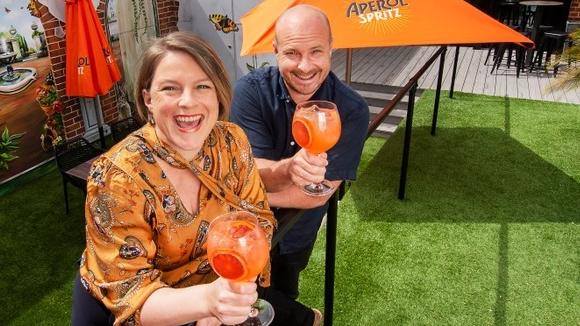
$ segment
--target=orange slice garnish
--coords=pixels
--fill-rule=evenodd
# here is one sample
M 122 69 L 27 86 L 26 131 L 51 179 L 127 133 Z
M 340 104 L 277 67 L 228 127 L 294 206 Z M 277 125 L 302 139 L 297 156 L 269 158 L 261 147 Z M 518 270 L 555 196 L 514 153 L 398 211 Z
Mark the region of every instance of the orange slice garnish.
M 311 132 L 307 124 L 300 120 L 294 120 L 292 126 L 292 133 L 294 138 L 298 144 L 303 148 L 310 148 L 312 141 Z
M 212 259 L 211 264 L 217 274 L 227 279 L 234 280 L 239 280 L 244 278 L 247 273 L 247 271 L 242 259 L 236 254 L 228 251 L 229 252 L 219 252 L 213 255 Z

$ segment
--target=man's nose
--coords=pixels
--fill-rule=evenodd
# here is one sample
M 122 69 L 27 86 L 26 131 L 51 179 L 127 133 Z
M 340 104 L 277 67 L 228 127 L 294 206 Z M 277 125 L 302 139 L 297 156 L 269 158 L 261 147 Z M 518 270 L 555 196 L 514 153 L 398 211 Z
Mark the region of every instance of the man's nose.
M 300 61 L 297 68 L 303 71 L 309 71 L 312 66 L 312 63 L 309 57 L 307 56 L 303 56 Z

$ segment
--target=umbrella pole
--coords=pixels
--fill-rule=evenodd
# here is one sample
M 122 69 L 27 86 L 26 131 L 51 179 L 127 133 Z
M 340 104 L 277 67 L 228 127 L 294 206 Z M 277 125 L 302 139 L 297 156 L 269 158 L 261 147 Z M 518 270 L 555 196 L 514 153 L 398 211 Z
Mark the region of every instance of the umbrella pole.
M 351 80 L 352 64 L 352 49 L 350 48 L 348 49 L 347 50 L 346 57 L 346 61 L 345 80 L 346 84 L 349 85 L 351 84 Z
M 439 71 L 437 81 L 437 86 L 436 90 L 434 108 L 432 120 L 431 135 L 435 137 L 437 122 L 438 112 L 439 108 L 440 96 L 442 85 L 443 74 L 444 68 L 445 57 L 447 49 L 447 46 L 442 46 L 443 51 L 441 52 L 440 59 Z
M 101 116 L 102 111 L 100 103 L 100 99 L 98 95 L 93 99 L 94 103 L 96 109 L 97 108 L 96 112 L 98 129 L 100 145 L 102 150 L 106 149 L 105 140 L 102 117 Z
M 459 57 L 460 46 L 458 45 L 456 48 L 455 54 L 453 67 L 452 74 L 451 85 L 450 87 L 449 98 L 453 98 L 454 88 L 456 76 L 458 59 Z

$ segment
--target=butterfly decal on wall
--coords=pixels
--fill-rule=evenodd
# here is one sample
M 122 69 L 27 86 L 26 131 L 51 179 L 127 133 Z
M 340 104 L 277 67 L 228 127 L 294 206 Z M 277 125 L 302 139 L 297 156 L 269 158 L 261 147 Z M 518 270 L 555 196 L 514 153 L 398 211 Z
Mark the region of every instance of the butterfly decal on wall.
M 210 14 L 209 17 L 209 21 L 214 24 L 215 27 L 217 31 L 221 31 L 225 33 L 235 32 L 239 31 L 239 28 L 235 22 L 226 15 L 218 14 Z

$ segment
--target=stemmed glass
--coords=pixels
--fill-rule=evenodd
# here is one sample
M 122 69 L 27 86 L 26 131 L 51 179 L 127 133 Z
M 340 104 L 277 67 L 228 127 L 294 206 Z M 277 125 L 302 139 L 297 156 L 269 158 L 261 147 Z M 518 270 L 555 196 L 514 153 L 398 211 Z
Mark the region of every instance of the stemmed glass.
M 325 152 L 332 148 L 339 140 L 341 133 L 341 123 L 339 114 L 335 104 L 328 101 L 305 101 L 297 105 L 293 118 L 292 127 L 292 133 L 295 140 L 298 144 L 308 152 L 312 154 L 320 154 Z M 303 191 L 309 195 L 314 196 L 320 196 L 325 195 L 334 190 L 331 184 L 326 179 L 320 183 L 315 183 L 309 184 L 303 187 Z
M 233 282 L 254 282 L 269 260 L 269 250 L 268 241 L 265 234 L 259 225 L 256 216 L 248 212 L 242 211 L 237 211 L 222 215 L 211 222 L 208 232 L 207 249 L 209 262 L 215 272 L 222 277 Z M 248 320 L 239 325 L 255 325 L 256 318 L 260 320 L 260 325 L 266 326 L 270 324 L 274 317 L 274 311 L 270 303 L 259 298 L 253 305 Z

